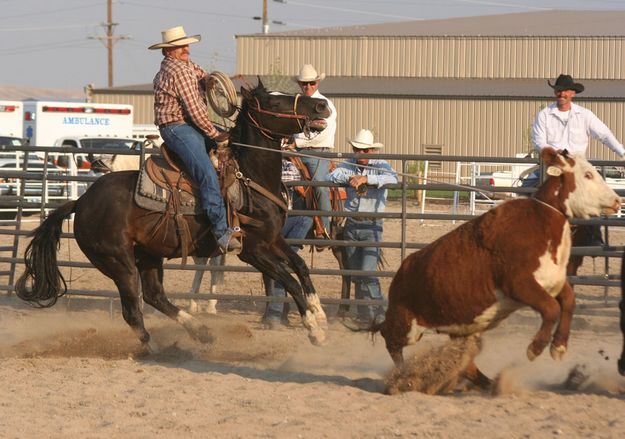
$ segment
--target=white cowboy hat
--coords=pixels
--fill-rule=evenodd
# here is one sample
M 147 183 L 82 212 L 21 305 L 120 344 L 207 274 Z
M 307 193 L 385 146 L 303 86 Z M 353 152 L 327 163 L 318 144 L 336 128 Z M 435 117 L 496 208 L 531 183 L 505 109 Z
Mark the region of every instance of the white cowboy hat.
M 161 32 L 162 34 L 162 42 L 153 45 L 147 48 L 151 50 L 162 48 L 166 48 L 182 46 L 198 42 L 202 39 L 200 35 L 187 36 L 182 26 L 177 26 Z
M 295 76 L 294 79 L 297 82 L 302 82 L 321 81 L 326 77 L 325 73 L 318 74 L 315 68 L 310 64 L 304 64 L 301 69 L 298 76 Z
M 356 135 L 354 139 L 348 139 L 348 142 L 354 147 L 358 149 L 379 148 L 383 148 L 383 143 L 373 142 L 374 137 L 372 132 L 366 129 L 361 129 Z

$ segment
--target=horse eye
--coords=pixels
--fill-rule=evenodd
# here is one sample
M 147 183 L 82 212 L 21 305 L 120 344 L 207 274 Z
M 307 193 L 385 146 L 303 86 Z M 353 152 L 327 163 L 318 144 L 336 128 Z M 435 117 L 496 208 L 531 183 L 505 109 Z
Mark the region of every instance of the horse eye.
M 595 177 L 594 176 L 592 172 L 588 171 L 585 174 L 585 178 L 591 180 Z

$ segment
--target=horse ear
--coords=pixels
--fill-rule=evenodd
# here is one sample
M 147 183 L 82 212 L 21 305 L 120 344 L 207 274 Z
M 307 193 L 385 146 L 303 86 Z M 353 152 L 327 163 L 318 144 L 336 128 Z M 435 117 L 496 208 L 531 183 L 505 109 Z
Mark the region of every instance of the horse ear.
M 241 94 L 244 100 L 248 100 L 252 99 L 252 94 L 250 90 L 242 86 L 240 90 L 241 92 Z
M 258 80 L 258 88 L 261 89 L 266 90 L 266 89 L 260 77 L 261 76 L 257 76 Z

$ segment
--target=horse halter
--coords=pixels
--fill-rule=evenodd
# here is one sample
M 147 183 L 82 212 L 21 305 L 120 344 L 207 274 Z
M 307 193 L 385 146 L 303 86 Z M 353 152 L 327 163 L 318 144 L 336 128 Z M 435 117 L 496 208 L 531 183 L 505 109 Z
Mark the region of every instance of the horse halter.
M 260 104 L 258 97 L 254 96 L 254 100 L 256 101 L 256 107 L 250 106 L 250 109 L 259 114 L 267 115 L 282 119 L 294 119 L 296 120 L 301 131 L 308 136 L 310 132 L 310 118 L 305 115 L 297 114 L 297 105 L 301 94 L 297 93 L 294 98 L 293 110 L 289 113 L 276 112 L 263 109 Z M 275 132 L 262 126 L 248 111 L 247 116 L 254 126 L 259 129 L 262 134 L 268 138 L 273 140 L 290 136 L 291 134 Z

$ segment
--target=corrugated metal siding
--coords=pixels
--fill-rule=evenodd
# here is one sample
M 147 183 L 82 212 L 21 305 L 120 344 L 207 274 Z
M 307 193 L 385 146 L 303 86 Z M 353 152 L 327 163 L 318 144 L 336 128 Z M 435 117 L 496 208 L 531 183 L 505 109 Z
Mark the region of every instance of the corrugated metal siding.
M 443 99 L 394 99 L 372 98 L 336 98 L 332 100 L 337 108 L 338 122 L 336 141 L 336 151 L 350 152 L 345 139 L 352 136 L 361 128 L 369 128 L 375 133 L 375 137 L 385 145 L 384 152 L 396 154 L 423 154 L 423 145 L 443 145 L 442 155 L 513 157 L 518 153 L 531 151 L 530 131 L 536 112 L 552 101 L 530 100 L 507 100 L 463 99 L 459 100 Z M 588 102 L 580 104 L 590 109 L 609 126 L 620 141 L 625 140 L 625 102 Z M 616 159 L 615 155 L 597 141 L 592 139 L 588 154 L 591 158 Z
M 338 117 L 336 140 L 336 151 L 351 152 L 346 139 L 352 137 L 360 128 L 367 128 L 373 131 L 377 140 L 385 144 L 384 152 L 396 154 L 424 154 L 423 145 L 442 145 L 442 155 L 513 157 L 516 153 L 530 151 L 530 129 L 535 115 L 539 109 L 553 101 L 547 100 L 456 99 L 424 99 L 369 97 L 331 97 L 337 109 Z M 593 102 L 580 102 L 607 124 L 621 142 L 625 140 L 625 102 Z M 135 108 L 135 124 L 153 124 L 152 95 L 104 94 L 94 96 L 94 102 L 132 104 Z M 614 153 L 593 139 L 587 156 L 594 158 L 615 159 Z
M 154 117 L 153 104 L 154 100 L 153 95 L 135 95 L 126 93 L 122 94 L 110 94 L 93 94 L 93 101 L 99 103 L 128 104 L 133 105 L 134 109 L 134 124 L 152 124 L 154 121 Z
M 625 79 L 625 39 L 621 37 L 391 37 L 275 38 L 259 36 L 238 36 L 237 41 L 237 73 L 247 75 L 278 73 L 295 76 L 303 63 L 312 63 L 318 70 L 332 76 L 416 77 L 463 78 L 555 78 L 560 72 L 567 72 L 580 79 Z

